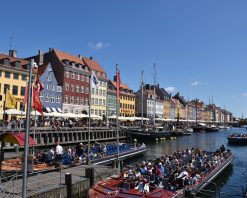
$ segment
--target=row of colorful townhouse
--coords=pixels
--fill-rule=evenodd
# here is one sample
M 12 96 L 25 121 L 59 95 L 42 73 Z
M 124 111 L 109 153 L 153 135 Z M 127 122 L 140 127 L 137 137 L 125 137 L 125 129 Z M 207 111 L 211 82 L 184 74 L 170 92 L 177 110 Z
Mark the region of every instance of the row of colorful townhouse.
M 23 102 L 28 74 L 28 66 L 32 58 L 38 65 L 38 70 L 33 72 L 33 76 L 38 75 L 44 89 L 40 93 L 40 98 L 43 104 L 44 111 L 49 112 L 73 113 L 77 114 L 81 113 L 85 114 L 89 114 L 89 99 L 91 94 L 91 114 L 102 116 L 105 120 L 108 117 L 116 115 L 116 75 L 112 80 L 108 79 L 107 75 L 103 67 L 95 60 L 92 57 L 88 58 L 81 55 L 76 56 L 59 50 L 50 48 L 46 53 L 39 51 L 36 55 L 25 58 L 18 58 L 16 50 L 9 50 L 9 54 L 0 54 L 0 109 L 3 109 L 3 103 L 5 96 L 5 90 L 7 89 L 14 95 L 17 100 L 17 104 L 16 109 L 23 110 Z M 179 93 L 173 96 L 164 89 L 159 87 L 159 85 L 155 85 L 146 84 L 135 93 L 127 84 L 120 83 L 120 92 L 119 115 L 124 117 L 143 116 L 151 120 L 155 118 L 171 120 L 188 120 L 226 122 L 232 121 L 232 113 L 212 104 L 207 105 L 197 99 L 189 101 L 184 99 Z M 90 88 L 90 76 L 93 71 L 96 75 L 99 82 L 97 88 Z

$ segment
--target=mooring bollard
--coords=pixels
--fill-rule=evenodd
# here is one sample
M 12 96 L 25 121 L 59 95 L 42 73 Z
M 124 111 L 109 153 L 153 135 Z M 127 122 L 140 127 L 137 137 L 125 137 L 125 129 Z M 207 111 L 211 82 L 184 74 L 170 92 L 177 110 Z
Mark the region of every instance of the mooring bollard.
M 65 183 L 67 187 L 67 196 L 68 198 L 72 197 L 72 175 L 70 173 L 66 173 L 65 176 Z
M 88 178 L 89 178 L 90 182 L 90 187 L 94 185 L 94 178 L 95 180 L 94 175 L 94 167 L 86 167 L 85 172 L 85 177 Z

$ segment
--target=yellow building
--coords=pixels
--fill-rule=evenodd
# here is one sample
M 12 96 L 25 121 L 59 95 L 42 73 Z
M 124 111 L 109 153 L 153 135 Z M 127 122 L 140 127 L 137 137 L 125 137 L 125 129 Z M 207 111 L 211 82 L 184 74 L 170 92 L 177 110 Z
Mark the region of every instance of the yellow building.
M 132 90 L 125 84 L 121 84 L 120 89 L 120 116 L 127 117 L 131 117 L 135 116 L 135 96 Z
M 165 99 L 163 102 L 163 110 L 164 116 L 163 117 L 167 119 L 170 118 L 170 114 L 171 100 L 169 99 Z
M 134 117 L 135 115 L 135 95 L 132 90 L 128 87 L 128 85 L 120 83 L 120 103 L 119 116 L 128 117 Z M 108 109 L 108 115 L 116 115 L 116 76 L 114 76 L 114 81 L 109 81 L 108 84 L 109 85 L 108 96 L 109 96 L 107 101 Z
M 28 79 L 28 67 L 27 67 L 30 62 L 26 60 L 22 59 L 16 57 L 16 52 L 15 50 L 11 50 L 10 49 L 9 54 L 10 55 L 0 54 L 0 110 L 3 111 L 3 106 L 5 98 L 5 91 L 3 90 L 9 90 L 10 93 L 15 97 L 17 102 L 16 109 L 18 110 L 22 110 L 23 106 L 23 101 L 25 93 L 26 84 Z M 0 118 L 0 119 L 4 119 L 3 118 L 1 113 Z M 5 119 L 9 119 L 9 116 L 8 118 Z

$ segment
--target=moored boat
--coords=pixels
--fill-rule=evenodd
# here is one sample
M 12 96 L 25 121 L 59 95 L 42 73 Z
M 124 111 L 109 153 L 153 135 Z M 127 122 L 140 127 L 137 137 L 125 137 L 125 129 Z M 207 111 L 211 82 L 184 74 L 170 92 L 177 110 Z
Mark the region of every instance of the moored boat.
M 247 134 L 245 133 L 241 134 L 231 134 L 227 137 L 228 141 L 228 143 L 237 144 L 247 144 Z
M 182 161 L 178 160 L 178 164 L 183 164 L 180 168 L 176 165 L 173 172 L 171 172 L 167 175 L 165 174 L 161 176 L 161 173 L 156 171 L 162 166 L 166 167 L 168 161 L 168 166 L 169 168 L 169 161 L 176 164 L 176 157 L 174 162 L 174 156 L 168 156 L 164 161 L 155 159 L 150 161 L 145 165 L 142 161 L 141 169 L 142 167 L 141 173 L 137 178 L 136 172 L 131 169 L 130 167 L 120 175 L 111 177 L 99 182 L 89 190 L 89 197 L 91 198 L 95 197 L 100 198 L 106 197 L 119 198 L 136 197 L 140 198 L 143 197 L 172 198 L 179 197 L 184 194 L 184 191 L 197 192 L 204 188 L 222 172 L 229 166 L 233 158 L 230 151 L 225 151 L 224 146 L 214 152 L 207 152 L 204 150 L 189 150 L 183 153 L 184 154 L 196 153 L 201 155 L 201 160 L 195 161 L 189 156 L 184 157 Z M 189 164 L 194 164 L 190 168 Z M 143 173 L 143 169 L 148 172 Z

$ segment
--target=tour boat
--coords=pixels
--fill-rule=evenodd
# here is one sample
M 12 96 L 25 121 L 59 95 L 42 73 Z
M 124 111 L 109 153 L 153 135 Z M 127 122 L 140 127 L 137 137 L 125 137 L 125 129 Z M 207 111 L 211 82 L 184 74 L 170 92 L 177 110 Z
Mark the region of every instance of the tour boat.
M 237 144 L 247 144 L 247 134 L 245 133 L 243 134 L 231 134 L 227 137 L 228 141 L 228 143 Z
M 177 198 L 182 196 L 186 193 L 197 193 L 201 190 L 207 187 L 207 185 L 211 182 L 229 166 L 233 159 L 233 157 L 230 151 L 226 151 L 227 153 L 219 164 L 211 169 L 207 173 L 203 173 L 203 176 L 200 178 L 193 184 L 177 190 L 171 191 L 160 186 L 153 186 L 149 185 L 149 191 L 141 191 L 136 188 L 135 181 L 127 178 L 122 174 L 118 176 L 113 176 L 105 179 L 97 183 L 92 187 L 90 188 L 89 193 L 89 198 L 107 198 L 105 197 L 118 198 L 147 198 Z M 151 184 L 151 179 L 149 175 L 149 181 Z

